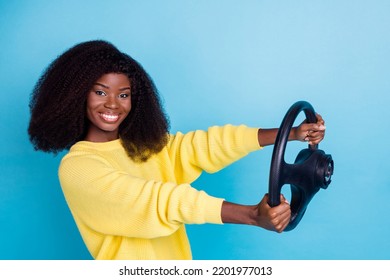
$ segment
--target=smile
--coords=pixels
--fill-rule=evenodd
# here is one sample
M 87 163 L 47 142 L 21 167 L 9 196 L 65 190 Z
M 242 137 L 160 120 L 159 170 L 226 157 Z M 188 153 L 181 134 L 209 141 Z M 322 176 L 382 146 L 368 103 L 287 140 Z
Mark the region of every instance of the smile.
M 117 114 L 111 114 L 99 113 L 99 114 L 103 120 L 105 120 L 107 122 L 115 122 L 119 119 L 119 115 Z

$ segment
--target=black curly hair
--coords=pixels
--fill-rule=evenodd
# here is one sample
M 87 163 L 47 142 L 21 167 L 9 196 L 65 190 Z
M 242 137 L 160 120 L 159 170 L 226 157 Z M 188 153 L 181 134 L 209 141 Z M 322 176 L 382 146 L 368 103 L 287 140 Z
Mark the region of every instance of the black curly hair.
M 131 112 L 119 127 L 119 135 L 123 145 L 130 157 L 137 161 L 145 161 L 152 155 L 159 152 L 167 144 L 168 138 L 169 122 L 163 108 L 156 88 L 152 80 L 140 64 L 128 55 L 119 51 L 115 46 L 108 42 L 100 40 L 94 40 L 81 43 L 74 46 L 55 59 L 43 73 L 34 88 L 30 102 L 31 117 L 28 129 L 29 138 L 35 149 L 56 154 L 61 151 L 68 149 L 77 142 L 85 138 L 89 124 L 86 114 L 86 104 L 88 92 L 96 81 L 105 74 L 112 73 L 121 73 L 126 75 L 131 82 L 132 102 Z

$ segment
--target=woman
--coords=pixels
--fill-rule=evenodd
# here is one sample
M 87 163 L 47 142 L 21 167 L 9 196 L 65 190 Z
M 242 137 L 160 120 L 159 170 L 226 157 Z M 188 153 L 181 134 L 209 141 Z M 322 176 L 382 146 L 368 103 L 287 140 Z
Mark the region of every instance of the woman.
M 59 179 L 67 202 L 85 243 L 94 259 L 192 259 L 191 251 L 184 224 L 223 223 L 250 224 L 281 233 L 289 222 L 291 214 L 289 203 L 282 196 L 280 205 L 272 208 L 267 205 L 267 194 L 258 205 L 237 205 L 194 189 L 190 184 L 199 177 L 202 171 L 215 172 L 253 151 L 274 143 L 278 129 L 261 129 L 238 126 L 211 127 L 206 131 L 195 131 L 184 134 L 170 135 L 168 121 L 160 102 L 156 88 L 148 75 L 137 62 L 107 41 L 89 41 L 74 46 L 55 59 L 42 75 L 34 89 L 30 104 L 31 119 L 28 131 L 35 149 L 55 153 L 69 149 L 68 154 L 62 159 L 59 169 Z M 303 123 L 291 130 L 289 140 L 307 141 L 315 145 L 323 139 L 325 130 L 323 119 L 318 115 L 318 122 L 314 124 Z

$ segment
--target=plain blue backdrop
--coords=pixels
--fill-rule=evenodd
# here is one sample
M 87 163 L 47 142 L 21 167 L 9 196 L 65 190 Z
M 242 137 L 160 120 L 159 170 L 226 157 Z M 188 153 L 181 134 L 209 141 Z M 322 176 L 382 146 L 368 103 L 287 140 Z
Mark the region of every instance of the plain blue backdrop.
M 319 147 L 334 156 L 335 173 L 328 189 L 317 194 L 297 228 L 290 232 L 279 234 L 248 226 L 236 225 L 189 225 L 188 232 L 196 259 L 390 259 L 390 166 L 389 162 L 390 36 L 390 2 L 386 0 L 324 0 L 272 1 L 260 0 L 234 1 L 230 0 L 106 1 L 65 0 L 61 1 L 0 1 L 0 6 L 0 86 L 2 95 L 0 163 L 0 259 L 90 259 L 65 202 L 57 179 L 57 167 L 62 155 L 55 156 L 33 151 L 26 132 L 29 120 L 29 101 L 31 90 L 44 69 L 58 55 L 78 42 L 94 39 L 107 39 L 140 62 L 153 78 L 162 96 L 165 107 L 170 117 L 172 132 L 205 129 L 211 125 L 242 124 L 258 127 L 278 127 L 287 109 L 297 100 L 308 100 L 326 121 L 327 135 Z M 252 154 L 216 174 L 205 174 L 193 185 L 211 194 L 242 204 L 256 204 L 267 191 L 272 146 Z M 287 148 L 286 160 L 292 160 L 300 149 L 306 148 L 304 143 L 290 143 Z

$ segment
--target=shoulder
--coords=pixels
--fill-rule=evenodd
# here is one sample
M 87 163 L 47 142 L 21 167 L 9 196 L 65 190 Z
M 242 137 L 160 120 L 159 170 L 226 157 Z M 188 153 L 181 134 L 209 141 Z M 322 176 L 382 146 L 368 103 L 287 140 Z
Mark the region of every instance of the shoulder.
M 98 143 L 83 141 L 78 142 L 71 147 L 69 151 L 62 159 L 60 165 L 60 169 L 69 166 L 78 166 L 89 165 L 95 163 L 101 163 L 108 164 L 110 161 L 110 159 L 119 155 L 125 156 L 126 154 L 125 150 L 121 144 L 120 140 L 110 141 L 111 142 Z

